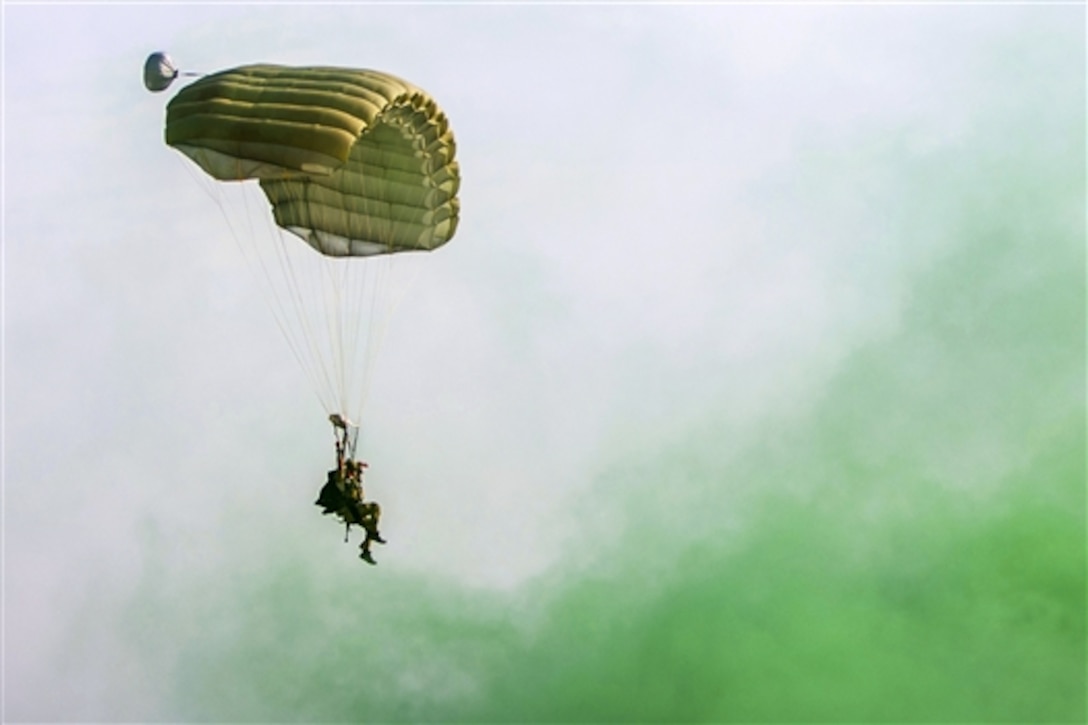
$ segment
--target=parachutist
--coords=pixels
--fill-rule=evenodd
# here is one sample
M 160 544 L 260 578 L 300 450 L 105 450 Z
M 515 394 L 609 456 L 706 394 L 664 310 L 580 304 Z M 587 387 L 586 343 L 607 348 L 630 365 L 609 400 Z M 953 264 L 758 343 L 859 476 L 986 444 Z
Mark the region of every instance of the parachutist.
M 370 552 L 371 542 L 387 543 L 378 530 L 378 523 L 380 516 L 380 506 L 375 502 L 364 502 L 362 477 L 368 465 L 366 462 L 346 457 L 342 442 L 338 439 L 336 443 L 337 462 L 336 467 L 328 471 L 326 481 L 320 491 L 315 505 L 321 506 L 323 515 L 334 513 L 345 523 L 345 543 L 348 539 L 351 525 L 361 526 L 365 532 L 364 540 L 361 545 L 361 558 L 371 564 L 376 564 Z

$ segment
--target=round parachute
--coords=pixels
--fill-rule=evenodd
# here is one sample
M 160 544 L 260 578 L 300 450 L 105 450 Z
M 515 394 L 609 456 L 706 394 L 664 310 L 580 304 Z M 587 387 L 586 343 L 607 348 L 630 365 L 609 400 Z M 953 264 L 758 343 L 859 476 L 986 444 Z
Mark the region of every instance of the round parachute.
M 369 383 L 369 368 L 392 306 L 389 293 L 381 289 L 390 267 L 384 261 L 412 256 L 400 253 L 432 251 L 448 242 L 457 230 L 460 176 L 452 130 L 443 111 L 427 93 L 403 80 L 383 72 L 342 68 L 248 65 L 205 76 L 181 89 L 166 107 L 165 142 L 195 162 L 206 175 L 198 175 L 226 214 L 233 234 L 266 284 L 277 319 L 299 361 L 308 372 L 327 412 L 359 422 Z M 255 213 L 253 200 L 229 201 L 220 182 L 256 180 L 264 198 L 272 207 Z M 158 67 L 173 68 L 164 54 Z
M 150 91 L 157 92 L 167 89 L 180 73 L 168 55 L 162 52 L 155 52 L 150 55 L 145 62 L 143 75 L 145 87 Z

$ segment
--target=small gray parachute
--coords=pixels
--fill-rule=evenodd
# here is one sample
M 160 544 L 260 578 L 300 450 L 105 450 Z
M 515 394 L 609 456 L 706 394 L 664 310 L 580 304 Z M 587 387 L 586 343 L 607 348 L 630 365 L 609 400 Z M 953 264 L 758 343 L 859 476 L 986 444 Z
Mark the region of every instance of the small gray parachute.
M 168 88 L 179 75 L 179 71 L 169 56 L 163 52 L 154 52 L 146 59 L 144 67 L 144 84 L 149 91 L 160 92 Z

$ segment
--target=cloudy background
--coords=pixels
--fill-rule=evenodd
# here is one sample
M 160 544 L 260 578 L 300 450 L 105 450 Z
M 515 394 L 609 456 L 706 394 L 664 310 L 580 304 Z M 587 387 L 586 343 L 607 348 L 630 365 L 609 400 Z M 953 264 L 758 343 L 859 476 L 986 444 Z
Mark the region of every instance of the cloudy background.
M 1085 714 L 1085 12 L 1083 6 L 393 6 L 3 5 L 4 156 L 3 717 L 10 721 L 580 721 L 1082 721 Z M 414 81 L 437 97 L 453 122 L 463 174 L 461 226 L 453 243 L 425 258 L 394 318 L 375 368 L 364 442 L 370 494 L 383 503 L 386 545 L 369 568 L 311 503 L 332 455 L 328 426 L 220 212 L 161 136 L 167 94 L 147 94 L 139 79 L 145 55 L 165 48 L 186 69 L 209 71 L 255 61 L 382 68 Z

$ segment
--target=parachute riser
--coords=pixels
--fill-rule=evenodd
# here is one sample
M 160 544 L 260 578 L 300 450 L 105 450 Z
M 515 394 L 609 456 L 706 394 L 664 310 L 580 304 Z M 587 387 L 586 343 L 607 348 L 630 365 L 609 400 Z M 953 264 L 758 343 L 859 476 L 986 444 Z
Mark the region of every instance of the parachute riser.
M 328 417 L 333 428 L 338 456 L 341 460 L 345 458 L 354 459 L 355 457 L 360 428 L 345 417 L 338 413 L 333 413 Z

